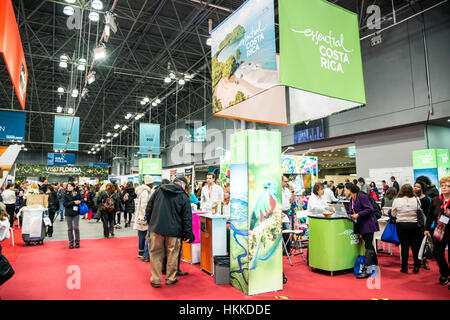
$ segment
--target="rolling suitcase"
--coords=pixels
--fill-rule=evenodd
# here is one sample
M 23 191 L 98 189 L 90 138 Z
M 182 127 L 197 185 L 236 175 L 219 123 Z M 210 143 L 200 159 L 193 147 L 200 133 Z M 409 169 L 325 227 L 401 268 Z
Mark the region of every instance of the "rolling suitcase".
M 38 205 L 38 207 L 24 207 L 19 211 L 23 216 L 22 237 L 25 245 L 35 244 L 33 245 L 44 244 L 44 241 L 46 233 L 46 227 L 44 221 L 44 217 L 48 216 L 48 210 Z M 36 227 L 35 223 L 40 223 L 40 233 L 35 231 L 32 235 L 31 222 Z M 30 219 L 34 219 L 33 223 Z M 39 221 L 36 220 L 39 219 Z

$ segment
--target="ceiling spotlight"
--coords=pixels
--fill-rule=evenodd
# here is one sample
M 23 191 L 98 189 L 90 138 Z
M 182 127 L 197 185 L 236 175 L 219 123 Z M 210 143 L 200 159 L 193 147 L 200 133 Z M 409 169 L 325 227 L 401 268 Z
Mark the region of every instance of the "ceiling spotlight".
M 76 0 L 65 0 L 65 2 L 73 4 L 71 3 L 75 3 Z
M 104 141 L 103 137 L 101 140 L 100 138 L 100 142 L 104 142 Z
M 91 154 L 91 151 L 88 151 L 88 154 Z
M 113 137 L 117 137 L 118 135 L 118 133 L 114 133 Z
M 145 105 L 147 103 L 143 100 L 141 100 L 140 103 L 141 105 Z
M 158 98 L 157 97 L 155 101 L 157 104 L 161 103 L 161 100 Z
M 101 146 L 102 148 L 105 147 L 105 144 L 102 144 Z
M 60 67 L 63 68 L 67 68 L 67 64 L 68 66 L 67 62 L 63 61 L 62 60 L 59 64 Z
M 146 97 L 142 100 L 146 103 L 148 103 L 150 101 L 148 97 Z
M 60 93 L 64 93 L 64 88 L 62 87 L 58 87 L 57 92 Z
M 98 147 L 99 145 L 100 144 L 95 144 L 94 147 Z
M 70 6 L 65 6 L 63 9 L 64 14 L 69 15 L 67 16 L 72 16 L 74 13 L 74 8 Z
M 60 57 L 60 61 L 64 61 L 67 62 L 69 58 L 68 57 L 66 54 L 62 54 Z
M 169 75 L 170 79 L 175 79 L 176 76 L 175 75 L 172 71 Z
M 103 8 L 103 4 L 102 1 L 98 0 L 93 0 L 91 4 L 91 6 L 93 9 L 100 10 Z
M 172 80 L 168 77 L 167 76 L 164 80 L 165 83 L 170 83 L 171 81 Z
M 79 92 L 78 91 L 77 89 L 73 89 L 72 93 L 72 97 L 77 97 Z
M 138 120 L 140 119 L 140 115 L 138 115 L 140 114 L 136 115 L 135 119 Z
M 126 130 L 128 127 L 129 126 L 125 125 L 122 127 L 122 130 Z
M 102 59 L 106 57 L 106 51 L 104 46 L 103 44 L 97 47 L 93 50 L 94 52 L 94 58 L 95 60 Z
M 111 139 L 108 139 L 106 142 L 106 143 L 110 143 L 111 141 Z
M 127 114 L 125 117 L 126 120 L 127 118 L 127 120 L 132 117 L 132 114 L 128 113 Z
M 62 108 L 61 106 L 58 106 L 56 110 L 58 112 L 56 113 L 61 113 L 63 109 Z
M 79 58 L 78 63 L 81 65 L 86 65 L 87 61 L 87 60 L 83 58 Z
M 78 65 L 77 69 L 81 71 L 84 71 L 85 69 L 85 65 L 80 65 L 82 64 Z
M 180 84 L 178 85 L 184 85 L 185 84 L 185 80 L 184 79 L 180 79 L 178 83 Z
M 27 148 L 23 148 L 23 151 L 27 151 L 28 149 Z
M 88 16 L 91 21 L 95 22 L 99 21 L 99 14 L 97 12 L 91 11 L 89 15 L 90 16 Z
M 184 76 L 184 80 L 186 81 L 190 81 L 192 77 L 190 76 L 192 75 L 186 74 Z
M 117 124 L 114 126 L 114 129 L 118 129 L 120 126 L 121 125 Z
M 89 73 L 87 77 L 87 80 L 88 84 L 92 84 L 95 80 L 95 71 L 93 71 Z
M 96 151 L 99 151 L 100 149 L 101 148 L 97 148 Z
M 74 110 L 73 109 L 71 106 L 69 109 L 68 107 L 68 114 L 72 114 Z
M 208 46 L 212 46 L 212 38 L 208 38 L 206 42 L 206 43 Z
M 109 132 L 105 135 L 109 137 L 110 135 L 111 137 L 111 133 Z
M 157 106 L 157 103 L 156 102 L 152 102 L 152 106 L 155 107 Z

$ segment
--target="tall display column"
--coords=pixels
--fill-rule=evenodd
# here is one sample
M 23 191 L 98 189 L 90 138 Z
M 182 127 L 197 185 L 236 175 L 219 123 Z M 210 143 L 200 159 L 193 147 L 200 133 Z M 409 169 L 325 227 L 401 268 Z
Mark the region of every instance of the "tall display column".
M 246 130 L 231 135 L 230 194 L 231 199 L 230 240 L 230 284 L 248 295 L 281 290 L 283 286 L 282 274 L 283 270 L 282 260 L 281 225 L 282 216 L 281 207 L 281 132 Z

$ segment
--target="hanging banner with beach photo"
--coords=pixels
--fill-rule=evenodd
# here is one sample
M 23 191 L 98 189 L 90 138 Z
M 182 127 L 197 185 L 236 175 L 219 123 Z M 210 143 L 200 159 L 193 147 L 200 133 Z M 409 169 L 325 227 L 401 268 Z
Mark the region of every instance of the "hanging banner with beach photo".
M 289 87 L 290 123 L 294 123 L 322 118 L 334 113 L 366 104 L 358 24 L 358 15 L 339 6 L 323 0 L 283 0 L 279 2 L 280 42 L 280 84 Z
M 78 117 L 59 116 L 55 116 L 54 131 L 54 141 L 53 148 L 56 150 L 67 150 L 78 151 L 79 135 L 79 130 L 80 118 Z
M 231 106 L 238 104 L 279 83 L 276 55 L 274 15 L 274 0 L 248 0 L 231 15 L 211 32 L 212 44 L 212 77 L 213 99 L 213 113 L 217 113 Z
M 160 125 L 158 124 L 144 123 L 140 123 L 140 142 L 139 144 L 140 148 L 139 152 L 142 154 L 160 154 Z

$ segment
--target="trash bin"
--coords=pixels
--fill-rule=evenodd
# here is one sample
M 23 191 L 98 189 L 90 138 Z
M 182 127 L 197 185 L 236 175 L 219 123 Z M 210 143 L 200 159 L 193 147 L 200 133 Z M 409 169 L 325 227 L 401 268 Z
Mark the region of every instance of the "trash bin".
M 230 282 L 230 260 L 229 256 L 214 256 L 214 262 L 215 270 L 214 274 L 215 282 L 216 285 L 227 284 L 231 283 Z

